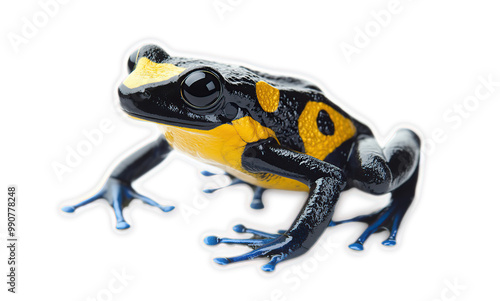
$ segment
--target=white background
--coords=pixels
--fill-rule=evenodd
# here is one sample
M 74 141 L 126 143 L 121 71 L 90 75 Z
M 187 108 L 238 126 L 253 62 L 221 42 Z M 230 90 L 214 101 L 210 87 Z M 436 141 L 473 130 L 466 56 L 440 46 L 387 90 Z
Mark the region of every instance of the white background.
M 0 300 L 19 300 L 196 300 L 200 298 L 223 300 L 382 300 L 491 300 L 499 298 L 498 217 L 500 206 L 497 193 L 499 180 L 498 113 L 500 109 L 499 87 L 456 124 L 443 119 L 444 113 L 474 94 L 483 77 L 500 81 L 499 7 L 495 1 L 400 1 L 398 12 L 348 61 L 341 49 L 342 42 L 353 44 L 357 29 L 374 26 L 372 12 L 387 10 L 389 0 L 365 1 L 212 1 L 71 1 L 61 5 L 24 43 L 14 46 L 9 39 L 14 35 L 22 36 L 23 24 L 44 12 L 37 1 L 3 2 L 0 12 L 1 36 L 1 127 L 0 204 L 0 234 L 6 235 L 6 186 L 18 184 L 19 294 L 6 293 L 7 249 L 0 247 Z M 95 189 L 120 157 L 159 135 L 155 125 L 130 119 L 119 110 L 116 88 L 126 75 L 126 58 L 135 47 L 150 41 L 162 44 L 172 55 L 196 57 L 241 64 L 274 73 L 304 77 L 320 85 L 337 104 L 372 127 L 382 145 L 397 127 L 410 126 L 429 142 L 435 129 L 443 129 L 444 135 L 423 160 L 417 198 L 404 220 L 396 248 L 382 247 L 386 233 L 372 235 L 361 254 L 347 248 L 361 233 L 366 225 L 350 224 L 327 230 L 316 247 L 302 257 L 279 264 L 275 273 L 263 273 L 260 268 L 266 261 L 258 260 L 222 267 L 211 262 L 214 257 L 236 255 L 249 250 L 240 246 L 206 247 L 202 241 L 209 234 L 237 237 L 230 227 L 239 223 L 269 231 L 287 228 L 301 207 L 306 194 L 270 190 L 264 194 L 265 210 L 250 210 L 251 189 L 242 185 L 204 196 L 201 189 L 227 183 L 226 177 L 204 178 L 198 173 L 207 167 L 176 154 L 135 184 L 136 189 L 163 204 L 174 204 L 177 209 L 167 214 L 136 201 L 124 212 L 131 229 L 118 232 L 111 208 L 102 200 L 68 215 L 59 208 L 76 203 Z M 65 165 L 68 147 L 73 148 L 86 139 L 82 132 L 98 128 L 102 119 L 109 119 L 114 127 L 80 164 L 58 179 L 52 167 L 55 161 Z M 343 193 L 335 216 L 336 220 L 375 210 L 385 204 L 389 196 L 375 197 L 356 191 Z M 130 277 L 122 287 L 113 274 L 124 270 Z M 213 4 L 230 4 L 232 9 L 219 13 Z M 109 294 L 109 282 L 120 288 Z

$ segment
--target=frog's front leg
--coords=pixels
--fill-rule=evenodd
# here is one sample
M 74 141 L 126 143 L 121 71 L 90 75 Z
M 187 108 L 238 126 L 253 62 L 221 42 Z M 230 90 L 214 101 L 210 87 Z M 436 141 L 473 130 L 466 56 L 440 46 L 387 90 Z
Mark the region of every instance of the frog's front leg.
M 215 263 L 226 264 L 265 256 L 271 260 L 261 268 L 265 271 L 272 271 L 277 263 L 301 255 L 310 249 L 327 227 L 332 216 L 340 193 L 345 188 L 346 180 L 343 171 L 331 164 L 317 159 L 305 154 L 296 152 L 281 146 L 272 138 L 247 145 L 242 156 L 242 165 L 247 171 L 255 173 L 270 173 L 296 180 L 308 185 L 310 189 L 308 198 L 300 213 L 287 231 L 280 234 L 270 234 L 260 231 L 247 229 L 241 226 L 234 228 L 238 232 L 247 232 L 256 235 L 257 239 L 239 240 L 210 236 L 205 239 L 205 243 L 212 245 L 220 243 L 232 243 L 245 244 L 255 250 L 240 256 L 228 258 L 215 258 Z
M 348 222 L 363 222 L 369 225 L 358 239 L 348 247 L 355 250 L 363 250 L 363 243 L 374 233 L 385 230 L 389 231 L 389 237 L 381 243 L 387 246 L 396 245 L 396 237 L 400 224 L 414 197 L 416 184 L 418 179 L 420 141 L 417 135 L 409 130 L 403 129 L 398 131 L 383 149 L 379 147 L 374 137 L 365 135 L 358 137 L 349 158 L 347 171 L 351 186 L 372 194 L 383 194 L 391 192 L 391 200 L 388 206 L 374 213 L 360 216 L 347 220 L 330 223 L 330 227 Z
M 228 185 L 222 187 L 209 189 L 204 189 L 203 192 L 208 193 L 212 193 L 223 188 L 224 188 L 239 184 L 245 184 L 249 186 L 253 191 L 253 197 L 252 201 L 250 205 L 251 208 L 256 210 L 265 208 L 263 203 L 262 198 L 263 193 L 266 189 L 246 182 L 228 173 L 224 174 L 230 177 L 231 181 Z M 219 175 L 208 171 L 202 171 L 201 174 L 207 177 Z
M 106 199 L 113 208 L 115 212 L 117 222 L 116 229 L 126 229 L 130 227 L 123 217 L 122 210 L 134 199 L 140 199 L 146 204 L 156 207 L 167 213 L 175 208 L 172 206 L 163 206 L 149 198 L 135 191 L 131 183 L 140 177 L 164 160 L 168 154 L 172 149 L 162 135 L 155 141 L 148 144 L 131 155 L 121 162 L 114 170 L 104 185 L 96 194 L 85 200 L 75 205 L 63 207 L 62 210 L 69 213 L 73 212 L 78 208 L 100 199 Z

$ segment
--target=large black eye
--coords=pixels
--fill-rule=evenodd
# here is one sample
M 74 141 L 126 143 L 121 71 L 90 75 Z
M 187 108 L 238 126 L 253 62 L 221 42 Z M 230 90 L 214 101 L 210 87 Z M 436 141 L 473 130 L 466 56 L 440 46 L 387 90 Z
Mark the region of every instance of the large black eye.
M 202 108 L 208 107 L 218 101 L 222 93 L 221 83 L 219 77 L 215 74 L 206 70 L 195 70 L 186 76 L 181 86 L 181 95 L 186 102 L 193 107 Z

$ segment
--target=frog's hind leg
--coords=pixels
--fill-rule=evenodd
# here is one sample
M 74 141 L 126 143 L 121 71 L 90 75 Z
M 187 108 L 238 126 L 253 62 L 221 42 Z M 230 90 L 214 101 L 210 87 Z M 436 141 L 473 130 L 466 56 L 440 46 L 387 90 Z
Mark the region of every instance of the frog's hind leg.
M 352 186 L 372 194 L 382 194 L 391 192 L 391 200 L 388 206 L 374 213 L 360 216 L 347 220 L 330 222 L 330 227 L 349 222 L 363 222 L 369 225 L 355 242 L 349 246 L 353 250 L 363 250 L 363 243 L 374 233 L 386 230 L 390 233 L 388 238 L 382 242 L 383 245 L 391 246 L 396 244 L 396 236 L 401 222 L 406 212 L 413 201 L 418 178 L 420 141 L 417 135 L 409 130 L 403 129 L 398 131 L 382 150 L 372 136 L 359 137 L 349 158 L 348 168 Z
M 253 197 L 250 207 L 253 209 L 263 209 L 264 205 L 262 201 L 262 197 L 263 193 L 266 189 L 246 182 L 235 177 L 227 173 L 224 174 L 228 176 L 229 176 L 231 180 L 230 184 L 227 185 L 222 187 L 211 189 L 204 189 L 203 192 L 208 193 L 212 193 L 223 188 L 239 184 L 245 184 L 249 185 L 252 189 L 254 194 Z M 206 176 L 210 176 L 219 175 L 208 171 L 201 171 L 202 175 Z

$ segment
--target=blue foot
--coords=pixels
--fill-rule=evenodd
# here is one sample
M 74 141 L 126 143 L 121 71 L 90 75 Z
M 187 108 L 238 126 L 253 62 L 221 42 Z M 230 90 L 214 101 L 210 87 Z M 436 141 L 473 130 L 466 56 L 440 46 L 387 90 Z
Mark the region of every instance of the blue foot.
M 206 193 L 210 194 L 215 192 L 223 188 L 226 188 L 234 185 L 241 184 L 246 184 L 250 186 L 253 190 L 254 194 L 250 207 L 257 210 L 265 208 L 264 207 L 264 205 L 262 201 L 262 196 L 263 192 L 267 189 L 260 187 L 256 186 L 243 181 L 227 173 L 225 175 L 229 176 L 231 179 L 231 183 L 226 186 L 215 188 L 208 189 L 204 189 L 203 192 Z M 219 175 L 208 171 L 202 171 L 201 174 L 208 177 L 210 176 Z
M 158 208 L 164 212 L 169 212 L 175 208 L 172 206 L 163 206 L 143 195 L 138 193 L 132 188 L 130 183 L 126 183 L 114 178 L 109 178 L 100 191 L 91 197 L 73 206 L 66 206 L 61 209 L 65 212 L 71 213 L 80 207 L 84 206 L 99 199 L 104 199 L 113 207 L 115 214 L 117 223 L 116 226 L 117 229 L 128 229 L 130 226 L 125 220 L 123 216 L 123 208 L 127 207 L 133 199 L 138 199 L 142 201 L 146 204 Z
M 382 231 L 389 231 L 389 237 L 381 243 L 383 245 L 388 246 L 392 246 L 396 245 L 396 236 L 402 219 L 407 210 L 410 203 L 392 201 L 388 206 L 377 212 L 371 214 L 359 216 L 351 219 L 340 221 L 331 221 L 329 226 L 336 226 L 344 223 L 353 222 L 362 222 L 369 225 L 356 241 L 348 247 L 354 250 L 361 251 L 364 249 L 363 245 L 368 238 L 374 233 Z
M 263 271 L 269 272 L 274 271 L 277 264 L 296 252 L 301 254 L 305 251 L 296 249 L 299 244 L 295 242 L 288 236 L 276 234 L 272 234 L 257 230 L 247 228 L 241 224 L 233 227 L 233 230 L 238 233 L 249 233 L 253 235 L 253 237 L 249 239 L 243 239 L 221 238 L 214 236 L 209 236 L 204 239 L 204 242 L 208 245 L 217 245 L 222 243 L 227 244 L 235 244 L 246 245 L 254 250 L 239 256 L 215 258 L 214 262 L 221 265 L 225 265 L 232 263 L 263 257 L 270 258 L 269 262 L 261 267 Z

